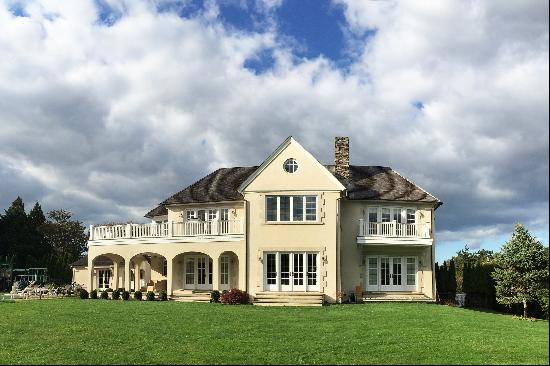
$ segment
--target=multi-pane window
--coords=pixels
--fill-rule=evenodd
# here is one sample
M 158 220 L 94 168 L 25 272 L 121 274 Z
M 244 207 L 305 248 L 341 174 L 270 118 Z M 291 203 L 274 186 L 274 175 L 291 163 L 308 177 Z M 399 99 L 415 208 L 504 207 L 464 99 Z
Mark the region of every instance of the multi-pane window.
M 382 208 L 381 211 L 381 216 L 382 222 L 390 222 L 391 220 L 391 216 L 390 209 L 388 208 Z
M 280 196 L 279 199 L 279 221 L 290 221 L 291 209 L 290 205 L 291 197 L 289 196 Z
M 266 266 L 267 272 L 266 276 L 267 280 L 267 284 L 276 284 L 277 282 L 277 277 L 276 258 L 276 254 L 272 253 L 268 253 L 266 257 L 267 264 Z
M 291 221 L 317 221 L 317 196 L 266 196 L 266 221 L 288 222 Z
M 378 208 L 374 207 L 370 207 L 369 209 L 368 207 L 368 221 L 371 222 L 378 222 Z
M 197 214 L 195 210 L 187 210 L 186 213 L 186 219 L 187 221 L 196 220 L 198 219 Z
M 227 256 L 224 256 L 220 257 L 220 284 L 224 285 L 228 285 L 229 283 L 229 257 Z
M 307 256 L 307 284 L 310 286 L 316 286 L 317 284 L 317 253 L 308 253 Z
M 410 224 L 414 224 L 415 222 L 415 210 L 413 209 L 407 209 L 406 211 L 407 223 Z
M 220 210 L 220 220 L 225 221 L 229 220 L 229 209 L 227 208 L 223 208 L 221 209 Z
M 296 160 L 292 158 L 288 159 L 284 162 L 284 170 L 289 173 L 294 173 L 298 168 L 298 164 Z
M 208 212 L 208 221 L 212 221 L 217 219 L 218 210 L 216 209 L 209 209 Z
M 369 257 L 368 260 L 368 277 L 369 285 L 378 285 L 378 259 L 375 257 Z
M 416 275 L 416 267 L 415 263 L 416 259 L 411 257 L 406 259 L 406 284 L 409 285 L 415 285 Z
M 402 218 L 401 212 L 401 208 L 393 208 L 392 211 L 393 215 L 392 216 L 392 220 L 397 222 L 400 223 L 402 222 L 401 216 Z

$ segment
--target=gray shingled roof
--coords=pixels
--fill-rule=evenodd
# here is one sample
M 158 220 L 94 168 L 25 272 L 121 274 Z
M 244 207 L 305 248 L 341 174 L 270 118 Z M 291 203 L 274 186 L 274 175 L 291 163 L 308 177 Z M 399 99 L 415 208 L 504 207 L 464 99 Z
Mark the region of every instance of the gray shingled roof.
M 362 166 L 350 165 L 350 179 L 345 179 L 335 175 L 346 188 L 349 200 L 381 200 L 404 201 L 433 203 L 442 204 L 438 199 L 388 167 L 376 166 Z M 219 169 L 196 182 L 162 202 L 159 206 L 149 212 L 144 216 L 149 218 L 167 214 L 166 205 L 200 203 L 243 200 L 243 197 L 237 190 L 241 183 L 247 179 L 258 167 L 239 167 Z M 334 165 L 326 165 L 327 169 L 334 175 Z
M 94 265 L 97 266 L 108 266 L 113 264 L 112 260 L 106 256 L 100 256 L 95 259 Z M 76 261 L 70 264 L 71 267 L 86 267 L 88 264 L 88 256 L 84 255 Z

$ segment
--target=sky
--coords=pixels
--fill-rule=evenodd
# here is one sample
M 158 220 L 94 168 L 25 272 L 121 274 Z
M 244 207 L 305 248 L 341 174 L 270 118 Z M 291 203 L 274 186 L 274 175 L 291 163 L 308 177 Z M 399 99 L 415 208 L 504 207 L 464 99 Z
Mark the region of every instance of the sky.
M 138 0 L 26 1 L 0 0 L 0 210 L 5 209 L 20 195 L 29 209 L 38 200 L 46 211 L 63 207 L 86 224 L 133 220 L 145 222 L 143 215 L 164 199 L 219 167 L 258 165 L 290 134 L 323 163 L 333 163 L 333 136 L 350 136 L 351 164 L 390 166 L 445 202 L 436 212 L 437 260 L 448 258 L 467 244 L 470 248 L 496 250 L 508 239 L 519 221 L 548 246 L 549 204 L 549 1 L 394 1 L 234 0 L 204 1 Z

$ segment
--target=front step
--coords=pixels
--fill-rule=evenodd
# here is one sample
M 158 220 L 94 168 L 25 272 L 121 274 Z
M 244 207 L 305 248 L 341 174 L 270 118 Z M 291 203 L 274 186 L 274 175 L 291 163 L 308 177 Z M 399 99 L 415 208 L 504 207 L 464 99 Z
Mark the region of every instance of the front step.
M 173 290 L 173 294 L 170 298 L 171 300 L 181 302 L 210 302 L 211 298 L 211 292 L 206 290 L 183 290 Z
M 363 302 L 434 302 L 435 300 L 430 298 L 425 295 L 421 293 L 393 292 L 374 292 L 370 293 L 366 293 L 363 298 Z
M 254 302 L 254 305 L 265 306 L 320 306 L 323 304 L 324 296 L 322 293 L 314 292 L 257 292 Z

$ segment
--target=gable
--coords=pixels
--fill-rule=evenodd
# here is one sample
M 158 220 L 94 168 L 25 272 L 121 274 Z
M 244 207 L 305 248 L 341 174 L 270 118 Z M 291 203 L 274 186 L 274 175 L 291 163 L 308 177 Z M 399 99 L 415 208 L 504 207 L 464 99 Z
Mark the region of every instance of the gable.
M 345 188 L 337 179 L 304 148 L 295 140 L 291 136 L 285 140 L 239 188 L 240 192 L 292 191 L 343 191 Z M 291 158 L 296 160 L 298 164 L 298 169 L 293 173 L 286 172 L 283 167 L 286 160 Z

